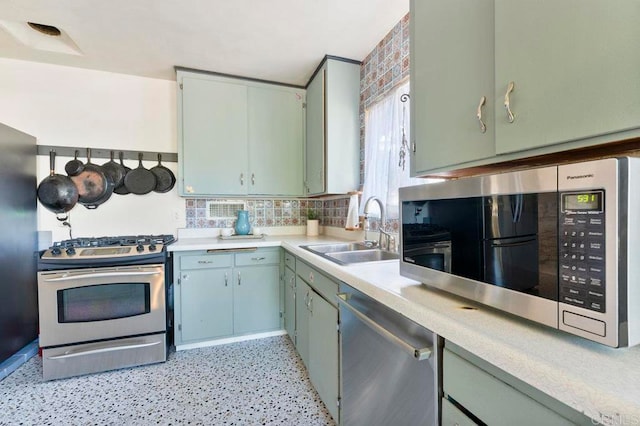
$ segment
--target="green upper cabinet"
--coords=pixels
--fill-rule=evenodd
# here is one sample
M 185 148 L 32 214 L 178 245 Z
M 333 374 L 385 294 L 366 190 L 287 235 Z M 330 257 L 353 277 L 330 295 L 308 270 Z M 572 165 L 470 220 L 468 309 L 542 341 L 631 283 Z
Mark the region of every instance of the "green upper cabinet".
M 577 140 L 605 136 L 604 140 L 617 140 L 621 137 L 610 134 L 640 127 L 640 52 L 637 47 L 640 36 L 640 3 L 636 0 L 620 0 L 613 2 L 602 0 L 495 0 L 496 117 L 496 148 L 498 153 L 506 153 Z M 510 96 L 510 107 L 514 116 L 514 123 L 509 123 L 504 105 L 504 99 L 509 82 L 514 82 L 514 89 Z
M 418 0 L 412 2 L 411 35 L 411 137 L 416 148 L 411 158 L 413 175 L 453 164 L 495 156 L 495 129 L 492 98 L 494 89 L 493 40 L 494 36 L 493 17 L 493 0 Z M 482 114 L 479 120 L 478 111 Z
M 411 98 L 412 104 L 411 137 L 416 149 L 412 157 L 412 175 L 450 171 L 591 146 L 640 136 L 640 51 L 634 47 L 640 37 L 640 3 L 635 0 L 621 0 L 613 3 L 602 0 L 543 0 L 534 2 L 522 0 L 411 0 Z M 487 128 L 482 134 L 480 118 Z M 483 95 L 487 99 L 481 107 Z
M 327 56 L 313 76 L 307 87 L 305 173 L 306 195 L 315 195 L 346 193 L 359 188 L 360 134 L 359 110 L 360 88 L 360 62 Z
M 210 80 L 197 76 L 185 76 L 181 78 L 182 88 L 181 92 L 182 110 L 179 119 L 182 137 L 179 143 L 179 172 L 181 173 L 179 191 L 181 195 L 195 195 L 216 194 L 225 195 L 247 193 L 247 186 L 242 184 L 241 174 L 247 174 L 248 127 L 247 112 L 247 87 L 241 84 L 233 84 L 223 81 Z
M 303 181 L 304 153 L 305 89 L 233 78 L 207 73 L 192 72 L 178 69 L 177 74 L 178 83 L 179 193 L 186 196 L 266 195 L 299 196 L 304 194 Z
M 249 158 L 250 181 L 249 192 L 255 195 L 303 195 L 303 153 L 304 127 L 304 93 L 298 89 L 294 89 L 279 87 L 249 87 L 249 139 L 250 143 Z

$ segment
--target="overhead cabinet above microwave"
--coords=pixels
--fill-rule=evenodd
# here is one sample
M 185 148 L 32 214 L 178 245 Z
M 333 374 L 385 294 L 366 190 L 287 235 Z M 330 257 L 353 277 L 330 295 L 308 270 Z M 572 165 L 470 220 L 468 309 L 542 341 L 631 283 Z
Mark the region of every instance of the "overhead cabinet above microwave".
M 183 196 L 238 195 L 243 196 L 262 195 L 285 196 L 303 196 L 304 132 L 304 114 L 305 88 L 272 84 L 214 74 L 177 69 L 178 93 L 178 109 L 179 193 Z
M 411 169 L 412 175 L 442 172 L 596 145 L 640 136 L 640 52 L 636 46 L 640 36 L 640 3 L 634 0 L 621 0 L 613 3 L 602 0 L 543 0 L 539 1 L 513 0 L 411 0 L 411 7 L 411 136 L 414 147 Z

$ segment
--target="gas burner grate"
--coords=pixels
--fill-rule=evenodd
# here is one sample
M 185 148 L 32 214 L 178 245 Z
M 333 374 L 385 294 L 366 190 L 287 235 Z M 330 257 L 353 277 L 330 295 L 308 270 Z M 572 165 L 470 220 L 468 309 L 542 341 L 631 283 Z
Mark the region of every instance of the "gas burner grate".
M 167 245 L 175 241 L 175 236 L 168 234 L 166 235 L 149 235 L 127 236 L 105 237 L 95 237 L 77 238 L 55 242 L 51 248 L 59 248 L 63 249 L 72 248 L 95 247 L 129 246 L 135 246 L 139 244 L 145 245 L 152 244 L 162 244 Z

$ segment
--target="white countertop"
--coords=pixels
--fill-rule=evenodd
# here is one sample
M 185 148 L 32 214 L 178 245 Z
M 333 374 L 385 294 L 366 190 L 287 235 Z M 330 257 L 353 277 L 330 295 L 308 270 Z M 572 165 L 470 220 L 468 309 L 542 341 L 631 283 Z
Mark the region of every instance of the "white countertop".
M 308 237 L 301 235 L 280 236 L 268 236 L 261 240 L 232 241 L 215 238 L 182 238 L 168 248 L 173 251 L 282 246 L 298 257 L 377 300 L 448 340 L 473 353 L 515 377 L 592 418 L 607 424 L 640 424 L 640 347 L 614 349 L 510 315 L 428 287 L 416 281 L 400 276 L 398 260 L 340 266 L 299 247 L 305 244 L 324 243 L 341 239 L 330 237 Z M 462 309 L 466 306 L 477 309 Z

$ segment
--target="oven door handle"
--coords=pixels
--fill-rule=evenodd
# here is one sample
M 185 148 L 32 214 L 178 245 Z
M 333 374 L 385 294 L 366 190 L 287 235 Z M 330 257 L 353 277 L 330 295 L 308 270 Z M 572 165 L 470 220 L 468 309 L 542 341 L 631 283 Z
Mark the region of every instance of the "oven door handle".
M 65 359 L 70 358 L 89 355 L 121 350 L 135 349 L 148 347 L 164 343 L 160 341 L 145 343 L 138 344 L 120 345 L 111 347 L 107 347 L 96 349 L 87 350 L 69 353 L 66 354 L 48 357 L 48 359 L 53 360 Z
M 74 275 L 68 276 L 68 275 L 55 278 L 45 278 L 44 281 L 49 282 L 59 282 L 82 279 L 103 278 L 115 277 L 134 276 L 145 276 L 161 274 L 161 271 L 143 271 L 137 272 L 129 271 L 127 272 L 124 271 L 120 272 L 111 272 L 95 273 Z

